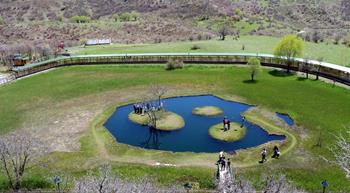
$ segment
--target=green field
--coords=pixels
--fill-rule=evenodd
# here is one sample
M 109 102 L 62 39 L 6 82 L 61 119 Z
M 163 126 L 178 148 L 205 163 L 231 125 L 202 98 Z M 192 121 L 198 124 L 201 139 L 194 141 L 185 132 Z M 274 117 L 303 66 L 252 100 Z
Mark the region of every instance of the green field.
M 274 48 L 280 39 L 279 38 L 262 36 L 243 36 L 237 40 L 233 40 L 229 36 L 226 41 L 213 40 L 205 41 L 183 42 L 152 44 L 134 44 L 130 45 L 124 44 L 119 44 L 103 46 L 94 46 L 83 48 L 70 48 L 73 52 L 81 54 L 105 54 L 128 53 L 168 53 L 177 52 L 181 53 L 194 52 L 224 52 L 247 53 L 273 53 Z M 350 66 L 350 48 L 343 45 L 339 45 L 320 43 L 319 44 L 307 42 L 305 46 L 304 58 L 316 59 L 323 58 L 325 61 L 341 65 Z M 190 50 L 193 45 L 197 45 L 201 49 L 194 50 Z M 244 44 L 245 50 L 241 49 Z
M 284 76 L 271 69 L 265 69 L 257 78 L 257 83 L 248 82 L 250 77 L 247 67 L 228 67 L 188 66 L 181 70 L 165 71 L 163 66 L 82 66 L 64 67 L 23 79 L 0 87 L 0 133 L 5 134 L 22 128 L 32 130 L 39 128 L 37 135 L 50 137 L 51 128 L 59 128 L 65 122 L 70 123 L 71 115 L 79 114 L 72 120 L 82 124 L 85 129 L 79 132 L 80 150 L 54 153 L 41 159 L 45 162 L 44 166 L 35 166 L 27 177 L 28 181 L 27 187 L 49 187 L 48 182 L 49 177 L 59 172 L 64 172 L 77 177 L 86 174 L 87 170 L 96 168 L 106 162 L 110 162 L 115 172 L 125 178 L 132 178 L 140 176 L 153 176 L 155 181 L 163 185 L 192 181 L 200 183 L 201 188 L 213 188 L 213 175 L 216 165 L 204 165 L 209 160 L 215 159 L 216 155 L 207 154 L 199 155 L 193 153 L 181 154 L 141 150 L 116 143 L 106 130 L 102 128 L 103 123 L 117 105 L 139 100 L 151 84 L 159 83 L 173 89 L 168 96 L 209 93 L 227 97 L 255 105 L 273 112 L 289 113 L 300 127 L 293 130 L 287 129 L 299 141 L 292 150 L 278 160 L 269 162 L 263 165 L 240 166 L 244 154 L 237 157 L 237 172 L 252 181 L 257 188 L 263 186 L 259 181 L 262 175 L 272 171 L 285 173 L 290 181 L 298 187 L 314 192 L 319 191 L 321 181 L 326 178 L 331 184 L 328 190 L 350 192 L 350 182 L 339 168 L 322 160 L 321 156 L 330 157 L 328 147 L 335 142 L 335 135 L 346 130 L 344 126 L 350 125 L 350 90 L 319 81 L 300 79 L 296 75 Z M 163 44 L 155 45 L 125 46 L 115 45 L 105 51 L 97 47 L 88 49 L 89 53 L 120 52 L 150 52 L 158 50 L 166 52 L 172 50 Z M 165 163 L 176 163 L 184 167 L 153 167 L 150 161 L 159 159 Z M 235 48 L 234 44 L 212 41 L 211 50 Z M 175 43 L 172 51 L 180 52 L 185 48 L 189 47 L 194 43 Z M 249 162 L 256 163 L 260 158 L 257 149 L 250 157 Z M 0 188 L 7 186 L 4 177 L 0 175 Z M 199 42 L 202 47 L 210 51 L 208 42 Z M 322 147 L 315 146 L 321 133 Z M 250 49 L 264 49 L 261 45 Z M 51 134 L 61 136 L 65 135 L 58 132 Z M 184 158 L 188 158 L 189 163 L 183 163 Z M 81 116 L 90 112 L 91 116 Z M 222 44 L 227 46 L 221 49 Z M 72 128 L 80 126 L 76 124 Z

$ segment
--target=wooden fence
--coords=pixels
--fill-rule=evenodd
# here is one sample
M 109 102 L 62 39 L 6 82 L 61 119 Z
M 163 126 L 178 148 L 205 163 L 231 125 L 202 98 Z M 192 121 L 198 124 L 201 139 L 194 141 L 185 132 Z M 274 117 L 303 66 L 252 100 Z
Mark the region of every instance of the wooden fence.
M 311 60 L 306 60 L 298 58 L 289 59 L 274 57 L 273 55 L 265 54 L 252 54 L 214 53 L 210 54 L 204 53 L 173 53 L 169 54 L 121 54 L 99 55 L 83 55 L 67 57 L 61 57 L 39 63 L 27 65 L 23 67 L 13 68 L 14 77 L 18 78 L 49 69 L 58 67 L 76 65 L 89 65 L 112 64 L 160 64 L 165 63 L 172 59 L 182 61 L 186 64 L 226 64 L 230 65 L 235 64 L 246 64 L 250 57 L 256 57 L 260 59 L 263 66 L 267 66 L 285 69 L 289 68 L 291 70 L 304 72 L 307 68 L 308 73 L 312 74 L 345 84 L 350 85 L 350 68 L 342 66 Z M 286 65 L 288 63 L 291 65 Z

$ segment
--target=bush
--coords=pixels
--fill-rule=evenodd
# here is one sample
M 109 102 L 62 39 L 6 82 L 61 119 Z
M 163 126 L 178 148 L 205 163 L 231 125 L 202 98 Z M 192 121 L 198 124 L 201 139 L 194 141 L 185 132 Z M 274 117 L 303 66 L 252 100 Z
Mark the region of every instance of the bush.
M 5 23 L 4 19 L 0 16 L 0 25 L 6 24 Z
M 183 61 L 176 59 L 170 59 L 167 64 L 166 63 L 165 70 L 171 71 L 169 70 L 181 69 L 185 66 L 184 65 Z
M 343 44 L 349 47 L 350 47 L 350 32 L 345 38 L 344 36 L 343 43 Z
M 113 18 L 115 19 L 116 22 L 118 19 L 122 22 L 133 21 L 137 21 L 139 17 L 139 13 L 135 11 L 131 11 L 133 12 L 125 12 L 119 15 L 115 14 L 114 16 L 113 14 Z
M 73 16 L 72 18 L 71 16 L 71 21 L 77 23 L 89 23 L 91 20 L 91 18 L 87 16 Z
M 119 19 L 119 15 L 117 14 L 113 14 L 112 17 L 116 23 Z
M 40 189 L 44 189 L 53 188 L 53 183 L 46 178 L 41 176 L 32 176 L 29 178 L 23 179 L 23 180 L 21 184 L 23 188 L 30 190 Z
M 191 48 L 191 50 L 199 50 L 200 48 L 201 47 L 197 45 L 193 45 Z
M 62 15 L 61 15 L 57 17 L 57 21 L 63 22 L 62 21 L 64 20 L 64 16 Z

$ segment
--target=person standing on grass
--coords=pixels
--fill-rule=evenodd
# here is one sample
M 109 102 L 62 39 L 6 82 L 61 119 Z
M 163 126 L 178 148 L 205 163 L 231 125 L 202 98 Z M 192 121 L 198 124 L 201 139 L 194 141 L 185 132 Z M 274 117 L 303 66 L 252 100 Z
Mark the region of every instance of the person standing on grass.
M 227 127 L 229 131 L 230 129 L 230 121 L 231 120 L 227 119 Z
M 279 158 L 280 154 L 279 148 L 276 146 L 274 146 L 273 151 L 274 152 L 272 158 Z
M 241 128 L 243 128 L 245 120 L 245 117 L 243 115 L 242 118 Z
M 136 104 L 133 104 L 134 113 L 136 114 L 137 112 L 136 108 Z
M 219 153 L 219 160 L 225 159 L 224 158 L 224 151 L 222 149 Z
M 223 120 L 223 125 L 224 131 L 227 131 L 229 128 L 229 123 L 230 125 L 229 121 L 230 122 L 227 118 L 226 115 Z
M 226 168 L 226 162 L 224 157 L 222 160 L 221 158 L 221 170 L 225 170 Z
M 260 161 L 263 163 L 268 160 L 266 159 L 267 153 L 266 148 L 263 148 L 262 153 L 261 151 L 261 156 L 262 160 Z
M 227 168 L 230 172 L 231 169 L 230 164 L 231 166 L 230 158 L 228 158 L 227 163 Z

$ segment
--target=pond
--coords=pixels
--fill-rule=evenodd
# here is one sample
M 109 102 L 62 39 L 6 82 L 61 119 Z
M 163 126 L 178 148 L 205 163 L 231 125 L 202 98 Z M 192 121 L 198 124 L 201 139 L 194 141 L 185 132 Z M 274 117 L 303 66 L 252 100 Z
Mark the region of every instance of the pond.
M 294 121 L 288 114 L 278 113 L 277 111 L 276 115 L 283 120 L 285 120 L 283 121 L 289 125 L 289 126 L 293 126 L 294 125 Z
M 112 115 L 107 121 L 104 126 L 109 130 L 119 143 L 128 144 L 134 146 L 150 149 L 154 149 L 177 152 L 206 152 L 210 153 L 224 150 L 228 152 L 232 152 L 241 149 L 253 147 L 275 140 L 284 140 L 286 136 L 270 135 L 259 126 L 246 121 L 244 125 L 247 129 L 246 135 L 241 140 L 233 142 L 224 142 L 216 140 L 210 137 L 208 133 L 208 129 L 215 124 L 222 122 L 225 115 L 232 121 L 241 123 L 242 118 L 240 114 L 254 106 L 236 102 L 224 100 L 215 96 L 209 95 L 204 96 L 193 96 L 169 98 L 162 100 L 166 110 L 174 112 L 183 117 L 185 121 L 185 125 L 182 129 L 174 131 L 161 131 L 150 129 L 146 126 L 139 125 L 132 122 L 128 119 L 128 115 L 133 109 L 132 104 L 124 106 L 118 107 Z M 210 105 L 218 107 L 225 111 L 223 115 L 212 117 L 205 117 L 192 114 L 192 110 L 197 107 Z

